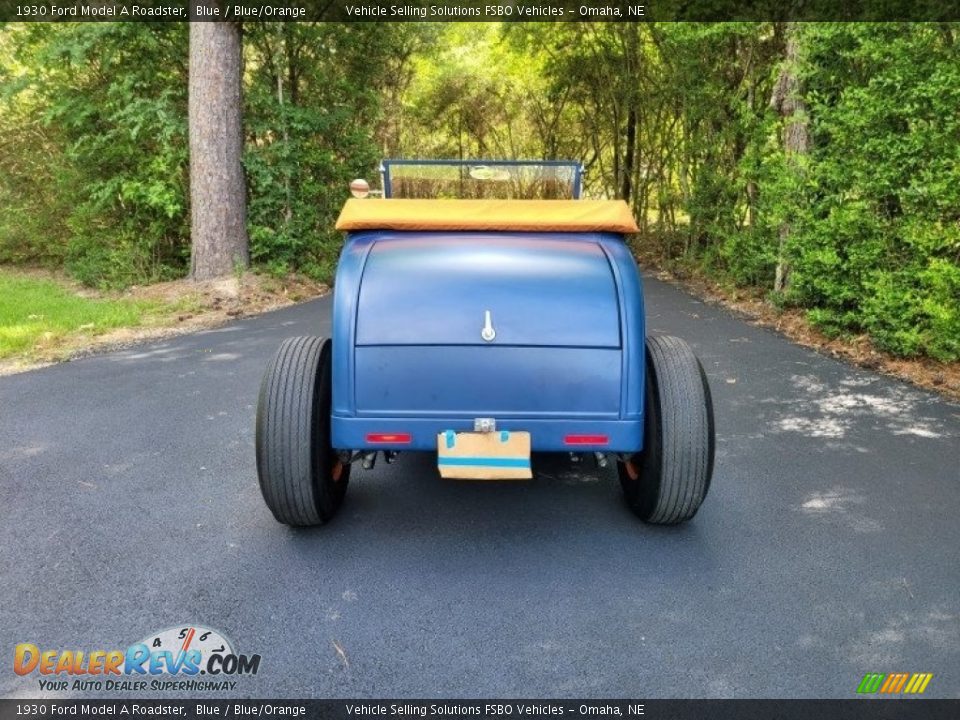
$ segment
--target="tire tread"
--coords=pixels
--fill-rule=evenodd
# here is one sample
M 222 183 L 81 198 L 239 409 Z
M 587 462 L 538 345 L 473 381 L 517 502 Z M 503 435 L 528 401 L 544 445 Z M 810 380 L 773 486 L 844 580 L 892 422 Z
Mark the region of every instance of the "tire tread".
M 703 367 L 685 341 L 669 336 L 652 336 L 647 339 L 647 393 L 646 422 L 651 424 L 643 453 L 636 457 L 644 469 L 638 481 L 630 479 L 621 463 L 620 476 L 628 503 L 642 519 L 655 524 L 674 524 L 692 519 L 706 496 L 712 474 L 715 443 L 712 399 Z
M 341 486 L 331 493 L 329 475 L 335 456 L 329 445 L 330 344 L 328 340 L 316 337 L 296 337 L 284 341 L 269 364 L 262 382 L 259 396 L 256 427 L 256 453 L 259 484 L 266 503 L 278 521 L 293 526 L 321 525 L 335 514 L 343 498 L 349 467 L 344 469 Z

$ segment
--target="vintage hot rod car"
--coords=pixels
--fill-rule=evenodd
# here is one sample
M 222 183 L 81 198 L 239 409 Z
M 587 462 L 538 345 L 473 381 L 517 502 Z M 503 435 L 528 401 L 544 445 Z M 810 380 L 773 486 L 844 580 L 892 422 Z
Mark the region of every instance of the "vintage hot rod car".
M 451 163 L 462 175 L 443 192 L 468 189 L 471 199 L 413 198 L 424 186 L 408 183 L 407 197 L 398 198 L 398 163 L 385 162 L 383 199 L 348 199 L 336 226 L 348 233 L 336 274 L 331 338 L 301 337 L 286 340 L 270 363 L 261 387 L 256 426 L 257 469 L 264 499 L 278 521 L 292 525 L 322 524 L 334 516 L 342 502 L 354 461 L 371 468 L 380 452 L 388 463 L 402 450 L 436 452 L 441 476 L 467 478 L 531 478 L 530 452 L 562 452 L 595 458 L 601 466 L 615 458 L 626 502 L 639 517 L 651 523 L 672 524 L 693 518 L 709 489 L 714 459 L 714 426 L 710 391 L 703 368 L 686 343 L 678 338 L 646 335 L 641 277 L 623 236 L 638 230 L 624 202 L 579 199 L 580 165 L 541 163 L 540 175 L 531 174 L 531 163 Z M 539 182 L 541 195 L 571 199 L 512 199 L 524 192 L 514 186 L 523 179 Z M 558 169 L 572 168 L 565 191 Z

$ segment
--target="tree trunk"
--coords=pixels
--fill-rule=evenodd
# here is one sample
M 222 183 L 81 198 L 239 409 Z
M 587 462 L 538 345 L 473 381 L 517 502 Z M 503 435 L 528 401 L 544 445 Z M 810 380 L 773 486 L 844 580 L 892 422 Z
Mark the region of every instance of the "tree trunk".
M 277 28 L 279 37 L 277 48 L 276 75 L 278 104 L 283 138 L 284 155 L 290 157 L 290 137 L 286 113 L 284 107 L 284 95 L 283 88 L 284 66 L 286 65 L 289 77 L 293 77 L 293 62 L 289 52 L 289 38 L 284 39 L 283 32 L 286 27 L 278 24 Z M 292 219 L 292 194 L 291 171 L 288 162 L 284 170 L 284 182 L 285 202 L 283 210 L 283 220 L 284 228 L 288 229 Z
M 747 225 L 753 230 L 757 224 L 757 183 L 752 176 L 747 182 L 746 188 L 747 204 Z M 755 112 L 756 99 L 755 97 L 756 85 L 752 78 L 748 78 L 749 83 L 747 103 L 752 118 Z
M 246 224 L 246 188 L 242 163 L 243 140 L 242 129 L 242 53 L 240 27 L 236 23 L 203 21 L 190 23 L 189 104 L 190 180 L 192 237 L 191 276 L 197 280 L 226 276 L 249 265 L 249 251 Z
M 800 26 L 796 23 L 788 23 L 786 33 L 786 43 L 785 56 L 770 104 L 780 115 L 784 121 L 783 134 L 784 149 L 788 165 L 794 171 L 802 171 L 802 157 L 808 154 L 811 143 L 807 107 L 802 95 L 798 74 L 798 65 L 800 61 Z M 774 287 L 775 292 L 782 292 L 787 289 L 789 282 L 789 269 L 785 249 L 791 230 L 789 222 L 785 221 L 780 228 L 777 264 L 775 272 Z
M 624 155 L 621 191 L 621 197 L 629 205 L 631 201 L 633 188 L 632 184 L 635 162 L 637 123 L 637 116 L 636 109 L 631 105 L 628 110 L 627 115 L 625 156 Z

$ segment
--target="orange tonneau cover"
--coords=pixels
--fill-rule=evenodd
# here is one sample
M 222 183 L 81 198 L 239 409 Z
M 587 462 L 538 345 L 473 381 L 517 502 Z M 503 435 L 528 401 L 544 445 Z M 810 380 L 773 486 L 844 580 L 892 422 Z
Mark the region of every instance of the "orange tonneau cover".
M 543 231 L 636 233 L 638 228 L 626 203 L 621 200 L 472 200 L 450 199 L 348 199 L 336 223 L 336 228 L 343 231 L 380 230 L 428 231 L 433 230 L 469 231 Z

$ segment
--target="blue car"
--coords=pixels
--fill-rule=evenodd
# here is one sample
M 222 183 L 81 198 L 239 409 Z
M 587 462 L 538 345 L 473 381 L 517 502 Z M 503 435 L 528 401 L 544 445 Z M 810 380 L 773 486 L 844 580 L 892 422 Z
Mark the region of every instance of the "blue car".
M 269 365 L 260 391 L 256 432 L 257 469 L 263 497 L 278 521 L 297 527 L 330 521 L 342 504 L 353 464 L 370 469 L 380 455 L 388 463 L 404 450 L 436 453 L 439 476 L 469 479 L 531 479 L 531 452 L 560 452 L 593 459 L 602 467 L 615 461 L 627 504 L 645 522 L 675 524 L 693 518 L 708 492 L 714 463 L 714 422 L 710 390 L 702 366 L 684 340 L 646 334 L 640 273 L 623 237 L 638 230 L 627 206 L 621 201 L 579 199 L 582 172 L 578 163 L 384 161 L 382 198 L 370 198 L 367 183 L 356 180 L 336 226 L 347 233 L 335 278 L 332 338 L 302 337 L 287 339 Z

